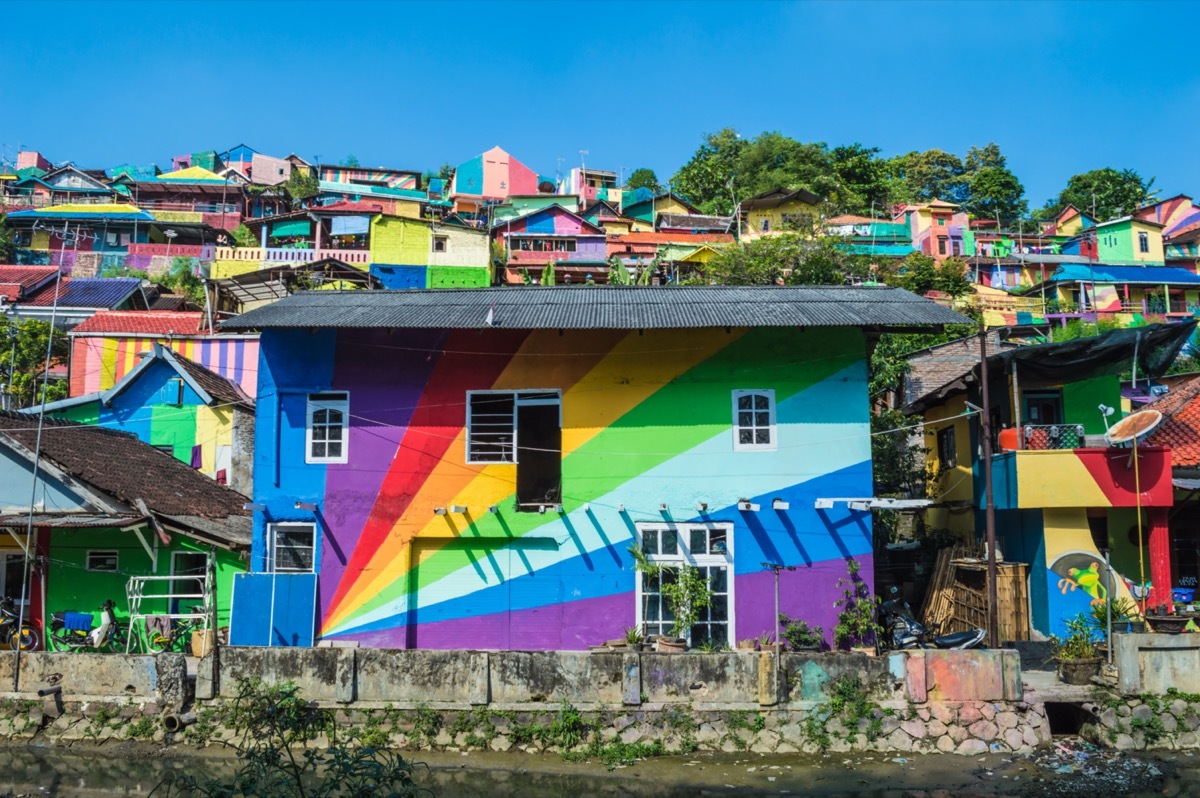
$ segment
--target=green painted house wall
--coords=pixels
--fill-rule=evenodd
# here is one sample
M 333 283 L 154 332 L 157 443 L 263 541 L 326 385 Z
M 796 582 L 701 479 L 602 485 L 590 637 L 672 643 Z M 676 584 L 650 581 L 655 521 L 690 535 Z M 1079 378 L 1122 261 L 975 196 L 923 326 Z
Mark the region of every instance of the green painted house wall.
M 46 597 L 47 612 L 76 611 L 95 615 L 97 625 L 100 604 L 110 599 L 115 603 L 115 614 L 119 620 L 128 620 L 127 581 L 130 576 L 158 575 L 167 576 L 171 574 L 172 552 L 209 552 L 208 547 L 175 534 L 170 545 L 159 544 L 158 569 L 153 569 L 151 559 L 134 533 L 110 528 L 97 529 L 53 529 L 50 536 L 50 563 L 47 576 Z M 216 595 L 218 626 L 227 626 L 229 621 L 233 575 L 247 570 L 239 554 L 216 548 Z M 115 572 L 87 571 L 88 551 L 117 551 L 119 569 Z M 166 600 L 145 600 L 142 606 L 154 612 L 167 613 Z M 164 585 L 154 592 L 168 592 Z M 198 602 L 184 600 L 185 607 Z M 147 540 L 153 542 L 153 535 L 146 533 Z
M 429 288 L 448 288 L 485 287 L 491 285 L 491 270 L 485 267 L 463 266 L 429 266 L 428 271 L 428 280 L 427 284 Z
M 380 215 L 373 218 L 371 223 L 370 246 L 370 263 L 416 265 L 424 265 L 428 263 L 431 244 L 431 236 L 428 224 L 419 220 Z
M 1064 385 L 1062 389 L 1064 420 L 1068 423 L 1084 425 L 1086 434 L 1103 434 L 1106 429 L 1098 408 L 1102 404 L 1119 409 L 1121 405 L 1120 382 L 1113 376 L 1101 376 Z

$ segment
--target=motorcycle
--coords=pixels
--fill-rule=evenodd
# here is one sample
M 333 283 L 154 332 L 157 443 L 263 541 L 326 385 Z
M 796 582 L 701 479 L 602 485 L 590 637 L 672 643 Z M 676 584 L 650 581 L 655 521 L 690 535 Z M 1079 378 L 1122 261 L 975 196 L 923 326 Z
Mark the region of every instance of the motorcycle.
M 20 633 L 17 632 L 17 626 L 21 615 L 15 601 L 9 597 L 0 598 L 0 640 L 6 641 L 12 650 L 32 651 L 37 649 L 40 644 L 40 635 L 29 622 L 28 617 L 24 618 L 20 626 Z
M 51 616 L 50 633 L 48 639 L 49 646 L 54 649 L 73 651 L 85 649 L 121 651 L 125 648 L 122 631 L 116 620 L 113 610 L 115 606 L 113 601 L 107 600 L 100 607 L 100 625 L 92 629 L 93 615 L 67 611 L 54 612 Z
M 928 629 L 916 619 L 908 603 L 900 597 L 898 589 L 893 587 L 890 592 L 890 598 L 880 605 L 880 626 L 883 630 L 880 640 L 882 650 L 903 650 L 919 648 L 925 649 L 929 648 L 963 650 L 981 647 L 988 631 L 982 629 L 939 635 L 936 629 Z

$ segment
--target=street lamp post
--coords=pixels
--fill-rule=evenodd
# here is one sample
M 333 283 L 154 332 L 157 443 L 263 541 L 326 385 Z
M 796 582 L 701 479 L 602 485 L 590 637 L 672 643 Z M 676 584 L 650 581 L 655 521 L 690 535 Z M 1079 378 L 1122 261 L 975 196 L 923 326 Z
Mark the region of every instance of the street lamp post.
M 164 235 L 167 239 L 167 249 L 166 256 L 170 259 L 170 250 L 172 242 L 179 235 L 174 229 L 168 229 L 164 231 Z

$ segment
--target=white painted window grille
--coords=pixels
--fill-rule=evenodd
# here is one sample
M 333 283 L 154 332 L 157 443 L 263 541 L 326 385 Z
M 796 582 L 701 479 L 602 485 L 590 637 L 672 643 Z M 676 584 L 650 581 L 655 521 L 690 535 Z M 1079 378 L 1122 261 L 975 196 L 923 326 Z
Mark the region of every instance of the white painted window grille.
M 308 395 L 307 406 L 306 447 L 306 463 L 346 463 L 348 458 L 348 392 L 326 392 Z
M 674 616 L 662 595 L 661 587 L 675 578 L 679 568 L 685 565 L 699 569 L 708 580 L 712 594 L 712 606 L 700 611 L 697 621 L 684 635 L 693 647 L 709 640 L 719 646 L 731 647 L 735 639 L 733 547 L 732 526 L 727 524 L 639 524 L 637 529 L 642 549 L 651 562 L 665 567 L 660 576 L 637 572 L 636 613 L 638 625 L 647 637 L 658 635 L 670 635 Z
M 774 389 L 746 389 L 733 391 L 733 442 L 735 451 L 768 451 L 777 449 Z
M 315 566 L 316 525 L 311 523 L 279 523 L 268 525 L 268 571 L 276 573 L 313 573 Z
M 467 396 L 467 434 L 466 461 L 471 464 L 518 463 L 517 447 L 518 437 L 517 412 L 520 407 L 539 405 L 560 405 L 560 424 L 561 420 L 561 393 L 556 390 L 532 390 L 519 392 L 507 391 L 468 391 Z

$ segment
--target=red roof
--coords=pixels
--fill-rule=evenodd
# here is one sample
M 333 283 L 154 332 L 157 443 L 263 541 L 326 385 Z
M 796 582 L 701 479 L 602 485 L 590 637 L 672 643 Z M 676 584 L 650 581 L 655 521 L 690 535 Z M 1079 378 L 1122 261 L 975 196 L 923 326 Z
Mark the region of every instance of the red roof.
M 1169 394 L 1148 406 L 1163 413 L 1163 423 L 1148 436 L 1147 443 L 1154 446 L 1166 446 L 1172 448 L 1172 467 L 1200 467 L 1200 376 L 1176 385 Z
M 886 220 L 877 219 L 870 217 L 852 214 L 844 214 L 830 218 L 826 221 L 826 225 L 864 224 L 871 224 Z
M 10 301 L 16 301 L 27 291 L 52 278 L 58 272 L 58 268 L 53 266 L 32 266 L 4 265 L 0 268 L 0 296 Z
M 72 333 L 123 333 L 161 336 L 170 335 L 195 335 L 206 331 L 204 312 L 154 311 L 100 311 L 72 329 Z
M 637 243 L 652 244 L 689 243 L 731 243 L 735 240 L 731 234 L 695 234 L 686 232 L 670 233 L 631 232 L 626 234 L 609 238 L 609 243 Z

